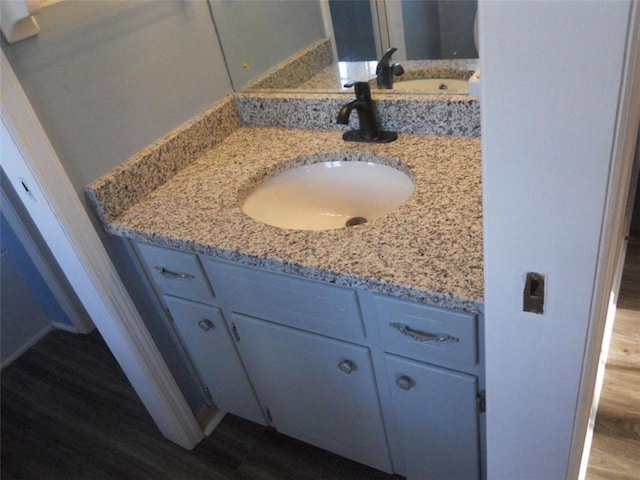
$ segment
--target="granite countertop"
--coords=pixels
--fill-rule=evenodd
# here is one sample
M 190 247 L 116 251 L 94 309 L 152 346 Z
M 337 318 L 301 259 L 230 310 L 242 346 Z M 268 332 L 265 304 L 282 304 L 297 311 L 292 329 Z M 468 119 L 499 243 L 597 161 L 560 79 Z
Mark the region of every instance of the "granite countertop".
M 163 183 L 146 192 L 121 211 L 111 214 L 101 213 L 107 230 L 118 235 L 245 264 L 444 307 L 473 312 L 481 311 L 483 298 L 482 201 L 480 139 L 476 137 L 437 136 L 401 133 L 397 141 L 387 144 L 344 143 L 341 132 L 270 127 L 237 127 L 210 148 L 198 153 L 197 160 L 179 169 Z M 333 157 L 349 160 L 365 159 L 372 154 L 389 159 L 386 163 L 408 169 L 414 178 L 415 190 L 407 202 L 396 211 L 363 225 L 327 231 L 304 231 L 280 229 L 253 220 L 241 211 L 241 200 L 247 192 L 263 178 L 287 167 L 305 163 L 304 157 L 319 152 L 334 152 Z M 94 191 L 106 198 L 113 187 L 105 184 Z M 102 201 L 93 199 L 94 206 Z M 134 192 L 121 193 L 131 196 Z

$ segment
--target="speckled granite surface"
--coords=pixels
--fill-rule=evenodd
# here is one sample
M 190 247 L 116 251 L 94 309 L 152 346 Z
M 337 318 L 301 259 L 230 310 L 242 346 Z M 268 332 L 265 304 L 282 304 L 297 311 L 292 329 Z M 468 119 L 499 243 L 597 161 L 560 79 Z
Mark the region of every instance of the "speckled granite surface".
M 102 208 L 107 229 L 114 234 L 273 270 L 450 308 L 473 312 L 480 311 L 483 298 L 483 279 L 480 142 L 479 138 L 401 134 L 397 142 L 379 145 L 344 142 L 339 131 L 317 131 L 268 127 L 264 128 L 239 128 L 161 185 L 154 188 L 133 204 L 127 199 L 125 211 L 116 199 L 95 195 L 98 202 L 102 199 L 109 200 Z M 315 232 L 278 229 L 253 220 L 241 211 L 241 198 L 260 178 L 279 169 L 278 164 L 287 160 L 290 167 L 298 163 L 292 157 L 302 157 L 319 152 L 343 152 L 335 155 L 355 161 L 368 151 L 401 163 L 413 173 L 416 187 L 410 199 L 395 212 L 366 224 L 348 228 Z M 129 192 L 115 189 L 112 194 L 129 196 Z M 116 205 L 116 212 L 109 211 L 109 205 Z M 146 178 L 138 178 L 142 185 Z
M 480 136 L 480 102 L 477 98 L 464 95 L 389 94 L 374 92 L 373 97 L 382 129 L 408 133 L 418 133 L 432 135 Z M 236 101 L 243 126 L 275 126 L 295 128 L 340 129 L 347 128 L 336 124 L 337 115 L 342 105 L 355 98 L 342 94 L 251 93 L 236 94 Z M 357 115 L 353 111 L 349 128 L 357 128 Z
M 235 103 L 231 97 L 227 99 L 205 110 L 201 114 L 165 135 L 105 175 L 92 182 L 85 190 L 86 198 L 105 224 L 116 218 L 128 208 L 143 198 L 213 146 L 225 138 L 241 124 Z

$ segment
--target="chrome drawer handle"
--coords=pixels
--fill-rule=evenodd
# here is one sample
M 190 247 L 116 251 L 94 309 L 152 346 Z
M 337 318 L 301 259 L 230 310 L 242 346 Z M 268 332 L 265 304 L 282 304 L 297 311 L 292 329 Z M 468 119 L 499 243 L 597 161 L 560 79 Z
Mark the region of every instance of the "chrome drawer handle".
M 214 328 L 214 326 L 213 322 L 207 319 L 203 319 L 198 322 L 198 326 L 204 331 L 208 331 Z
M 159 272 L 164 278 L 169 279 L 181 279 L 190 280 L 195 278 L 194 274 L 175 272 L 171 271 L 159 266 L 154 266 L 155 270 Z
M 447 334 L 440 333 L 434 334 L 415 330 L 404 324 L 400 323 L 390 323 L 389 325 L 404 335 L 409 337 L 414 340 L 423 343 L 456 343 L 460 340 L 458 338 Z
M 400 389 L 405 390 L 405 391 L 410 390 L 414 383 L 412 379 L 409 377 L 405 375 L 404 375 L 397 378 L 395 383 Z
M 349 360 L 342 360 L 338 365 L 339 370 L 346 374 L 348 374 L 352 373 L 355 369 L 355 365 Z

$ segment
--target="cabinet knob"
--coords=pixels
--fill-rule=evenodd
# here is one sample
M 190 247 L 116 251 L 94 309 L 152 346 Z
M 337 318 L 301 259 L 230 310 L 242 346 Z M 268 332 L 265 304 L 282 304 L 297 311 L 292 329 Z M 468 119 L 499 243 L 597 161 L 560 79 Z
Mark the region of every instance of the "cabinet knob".
M 339 362 L 338 366 L 339 370 L 346 374 L 350 374 L 351 373 L 355 370 L 355 365 L 349 360 L 343 360 Z
M 203 319 L 198 322 L 198 326 L 204 331 L 208 331 L 214 328 L 214 323 L 207 319 Z
M 410 390 L 413 385 L 413 380 L 409 377 L 404 375 L 397 378 L 395 384 L 401 389 L 407 391 L 405 390 Z

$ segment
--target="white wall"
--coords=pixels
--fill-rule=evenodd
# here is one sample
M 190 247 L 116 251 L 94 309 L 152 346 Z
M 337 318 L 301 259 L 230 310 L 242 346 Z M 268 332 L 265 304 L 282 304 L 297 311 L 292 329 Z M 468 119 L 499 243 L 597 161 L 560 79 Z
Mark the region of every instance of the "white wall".
M 3 42 L 2 47 L 74 186 L 80 191 L 84 186 L 121 163 L 138 151 L 231 92 L 231 86 L 206 1 L 82 1 L 66 0 L 44 9 L 37 17 L 42 31 L 38 36 L 10 45 Z
M 482 123 L 484 206 L 488 474 L 490 479 L 560 479 L 566 476 L 601 230 L 631 2 L 556 2 L 524 1 L 520 2 L 480 2 L 480 41 L 482 81 Z M 524 277 L 529 270 L 547 275 L 547 300 L 543 316 L 521 311 Z

